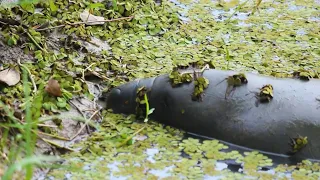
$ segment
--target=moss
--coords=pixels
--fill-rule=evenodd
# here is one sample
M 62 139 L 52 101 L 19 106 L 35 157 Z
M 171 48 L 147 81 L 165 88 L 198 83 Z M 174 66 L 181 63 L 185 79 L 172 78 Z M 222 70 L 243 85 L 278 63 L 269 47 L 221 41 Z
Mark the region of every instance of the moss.
M 204 90 L 209 86 L 209 80 L 207 78 L 203 77 L 199 77 L 195 80 L 194 85 L 195 85 L 194 87 L 194 91 L 192 95 L 192 100 L 197 101 L 202 101 L 202 98 L 204 94 Z

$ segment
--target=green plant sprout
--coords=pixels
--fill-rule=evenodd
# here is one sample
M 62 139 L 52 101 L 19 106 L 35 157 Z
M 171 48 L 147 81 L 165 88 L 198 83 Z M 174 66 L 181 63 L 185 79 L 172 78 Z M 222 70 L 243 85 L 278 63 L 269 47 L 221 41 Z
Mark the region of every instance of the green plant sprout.
M 147 94 L 144 94 L 144 98 L 146 105 L 146 116 L 144 120 L 145 123 L 148 122 L 148 116 L 154 112 L 155 108 L 153 108 L 149 109 L 149 104 Z
M 227 69 L 229 69 L 230 55 L 228 48 L 223 38 L 221 38 L 224 44 L 225 58 L 227 62 Z
M 146 106 L 146 115 L 144 121 L 145 125 L 130 136 L 128 137 L 117 146 L 118 147 L 120 147 L 128 143 L 133 137 L 139 133 L 144 129 L 145 129 L 147 125 L 146 123 L 147 123 L 149 119 L 148 120 L 148 116 L 154 112 L 155 108 L 148 109 L 150 108 L 149 105 L 149 101 L 147 95 L 147 93 L 144 94 L 144 99 Z

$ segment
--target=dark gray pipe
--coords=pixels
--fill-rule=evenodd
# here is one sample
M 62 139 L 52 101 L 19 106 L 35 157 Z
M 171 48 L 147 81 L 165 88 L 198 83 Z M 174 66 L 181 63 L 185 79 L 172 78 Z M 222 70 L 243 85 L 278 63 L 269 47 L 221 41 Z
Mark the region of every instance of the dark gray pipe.
M 236 88 L 234 94 L 225 99 L 225 94 L 227 86 L 227 82 L 219 83 L 226 78 L 237 73 L 233 71 L 211 70 L 206 70 L 203 74 L 210 82 L 209 86 L 205 91 L 202 102 L 192 101 L 192 95 L 194 88 L 194 83 L 185 84 L 180 87 L 173 88 L 170 83 L 168 75 L 163 75 L 153 78 L 142 79 L 133 81 L 115 88 L 108 94 L 107 101 L 107 108 L 111 108 L 116 113 L 121 113 L 130 114 L 135 113 L 136 102 L 135 101 L 137 88 L 144 86 L 151 90 L 149 97 L 150 108 L 156 108 L 150 118 L 162 123 L 190 132 L 205 136 L 207 136 L 245 147 L 273 153 L 284 154 L 291 150 L 289 145 L 290 139 L 299 135 L 308 137 L 308 142 L 307 146 L 294 155 L 302 158 L 315 159 L 320 159 L 320 108 L 320 102 L 316 99 L 320 97 L 320 80 L 316 79 L 312 79 L 309 81 L 302 81 L 297 79 L 283 78 L 276 78 L 249 73 L 245 73 L 248 81 L 247 84 Z M 266 84 L 272 84 L 274 95 L 272 101 L 268 103 L 260 104 L 256 107 L 256 99 L 253 92 L 259 92 L 259 89 Z

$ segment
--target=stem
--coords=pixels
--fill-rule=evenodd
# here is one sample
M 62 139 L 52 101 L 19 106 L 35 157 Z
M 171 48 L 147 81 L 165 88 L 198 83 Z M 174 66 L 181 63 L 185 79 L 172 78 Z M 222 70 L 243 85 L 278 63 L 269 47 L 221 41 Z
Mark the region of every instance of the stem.
M 73 137 L 68 140 L 71 141 L 78 136 L 81 132 L 87 125 L 90 121 L 100 110 L 98 110 L 94 112 L 91 116 L 85 123 L 86 124 L 83 124 L 81 128 L 79 130 Z
M 69 141 L 69 139 L 55 135 L 50 134 L 39 131 L 38 132 L 33 130 L 33 131 L 36 135 L 37 133 L 40 134 L 51 137 L 61 140 Z
M 26 148 L 25 146 L 26 151 L 26 155 L 27 157 L 31 157 L 32 156 L 33 148 L 34 147 L 33 144 L 31 136 L 32 125 L 31 127 L 32 120 L 32 116 L 30 106 L 30 102 L 27 102 L 26 105 L 25 114 L 26 114 L 25 118 L 26 122 L 25 128 L 25 132 L 24 134 L 26 142 Z M 29 97 L 29 89 L 27 84 L 28 80 L 26 71 L 27 70 L 23 69 L 23 79 L 24 95 L 27 100 Z M 32 178 L 33 174 L 33 168 L 32 164 L 28 164 L 27 166 L 26 164 L 26 179 L 29 180 Z
M 25 65 L 21 64 L 20 59 L 19 57 L 17 61 L 17 62 L 19 66 L 24 67 L 22 68 L 26 68 L 25 69 L 28 73 L 30 79 L 33 85 L 33 93 L 36 93 L 37 91 L 37 87 L 35 82 L 33 78 L 33 76 L 30 71 Z
M 232 15 L 231 13 L 231 15 L 226 21 L 227 24 L 229 21 L 234 15 L 235 14 L 250 0 L 246 0 L 245 2 L 239 5 L 233 13 Z
M 85 74 L 84 76 L 85 71 L 86 71 L 91 68 L 91 66 L 95 65 L 97 63 L 93 63 L 91 64 L 86 68 L 83 70 L 82 71 L 82 79 L 85 80 Z
M 50 140 L 40 137 L 40 139 L 41 139 L 45 142 L 52 145 L 62 149 L 64 149 L 74 152 L 75 150 L 70 148 L 61 146 L 58 144 Z
M 230 57 L 229 51 L 225 42 L 223 38 L 221 38 L 224 44 L 224 48 L 225 52 L 226 53 L 225 58 L 227 61 L 227 69 L 229 69 L 229 65 Z
M 148 120 L 149 108 L 149 104 L 147 96 L 147 93 L 144 94 L 144 98 L 146 105 L 146 115 L 145 122 L 149 121 Z
M 48 52 L 40 46 L 31 35 L 30 33 L 26 32 L 26 33 L 28 36 L 32 41 L 38 48 L 46 53 Z
M 147 125 L 144 126 L 137 131 L 133 134 L 127 138 L 119 145 L 116 147 L 120 147 L 124 145 L 125 144 L 136 135 L 142 131 L 146 126 Z

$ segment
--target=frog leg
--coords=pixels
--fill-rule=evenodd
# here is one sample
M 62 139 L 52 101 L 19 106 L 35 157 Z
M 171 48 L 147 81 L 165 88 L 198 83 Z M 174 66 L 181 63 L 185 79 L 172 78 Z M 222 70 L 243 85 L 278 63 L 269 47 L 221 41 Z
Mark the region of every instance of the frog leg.
M 227 98 L 231 93 L 231 92 L 235 90 L 235 87 L 231 85 L 231 87 L 229 84 L 226 90 L 225 97 L 226 100 Z
M 217 86 L 223 82 L 224 81 L 228 79 L 229 78 L 226 78 L 224 79 L 215 85 Z
M 232 98 L 235 92 L 236 87 L 233 87 L 230 94 L 231 94 L 231 96 Z

